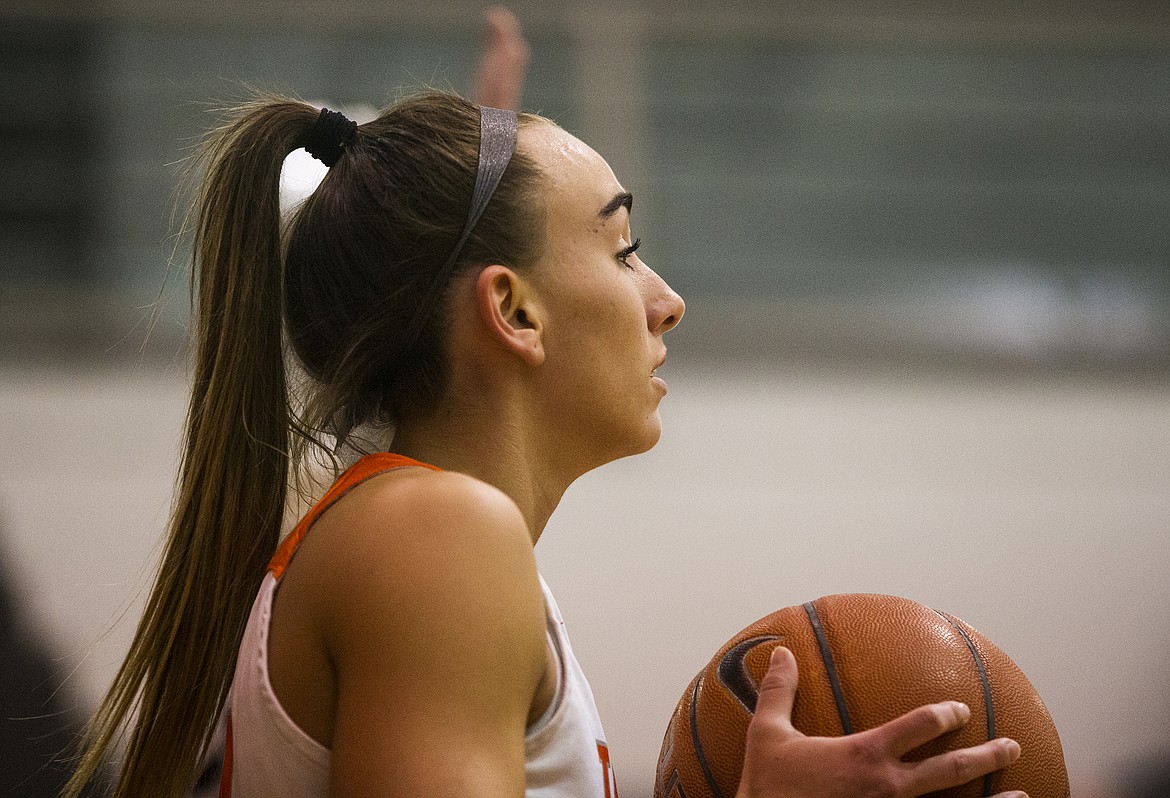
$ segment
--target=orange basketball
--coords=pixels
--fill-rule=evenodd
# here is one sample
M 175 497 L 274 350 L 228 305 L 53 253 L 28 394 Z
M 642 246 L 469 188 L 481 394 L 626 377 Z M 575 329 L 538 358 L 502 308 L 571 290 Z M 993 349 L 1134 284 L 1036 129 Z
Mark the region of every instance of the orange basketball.
M 914 750 L 906 759 L 917 760 L 955 748 L 969 747 L 1000 736 L 1018 740 L 1023 753 L 1010 767 L 957 788 L 931 794 L 948 798 L 972 798 L 1014 789 L 1026 791 L 1031 798 L 1068 798 L 1069 787 L 1060 740 L 1048 711 L 1027 678 L 1005 653 L 963 621 L 904 598 L 883 595 L 845 594 L 824 597 L 805 604 L 780 610 L 747 627 L 725 644 L 686 689 L 673 714 L 664 739 L 655 782 L 654 798 L 734 798 L 739 782 L 747 730 L 773 649 L 781 643 L 794 653 L 799 669 L 799 682 L 792 715 L 793 725 L 807 736 L 838 736 L 874 728 L 921 705 L 948 700 L 962 701 L 972 709 L 967 725 Z

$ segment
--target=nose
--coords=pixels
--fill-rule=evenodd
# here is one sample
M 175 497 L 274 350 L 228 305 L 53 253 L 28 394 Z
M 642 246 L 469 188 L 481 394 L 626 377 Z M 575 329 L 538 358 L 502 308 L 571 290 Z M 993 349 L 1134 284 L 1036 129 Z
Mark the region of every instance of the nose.
M 674 328 L 681 320 L 685 312 L 685 303 L 679 294 L 674 291 L 661 277 L 654 273 L 653 290 L 647 305 L 647 317 L 650 331 L 657 334 L 662 334 Z

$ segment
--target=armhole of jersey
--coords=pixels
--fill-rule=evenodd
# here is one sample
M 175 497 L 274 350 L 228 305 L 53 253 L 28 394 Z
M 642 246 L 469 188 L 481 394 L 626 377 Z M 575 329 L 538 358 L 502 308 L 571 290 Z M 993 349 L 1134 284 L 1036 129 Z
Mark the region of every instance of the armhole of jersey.
M 525 732 L 526 737 L 537 734 L 549 725 L 565 700 L 568 681 L 565 658 L 558 635 L 558 622 L 549 603 L 547 588 L 542 581 L 542 592 L 545 605 L 546 625 L 546 643 L 553 660 L 555 681 L 553 694 L 546 709 L 538 720 L 528 726 Z

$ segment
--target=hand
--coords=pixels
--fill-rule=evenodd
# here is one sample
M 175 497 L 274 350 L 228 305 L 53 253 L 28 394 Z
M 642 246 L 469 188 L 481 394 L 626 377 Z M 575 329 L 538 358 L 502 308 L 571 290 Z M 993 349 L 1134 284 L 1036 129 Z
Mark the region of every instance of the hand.
M 519 21 L 511 11 L 499 6 L 486 9 L 484 17 L 484 43 L 480 62 L 474 82 L 472 97 L 478 104 L 504 109 L 519 110 L 521 91 L 530 55 L 530 48 L 520 29 Z
M 769 670 L 761 685 L 756 712 L 748 730 L 744 766 L 737 798 L 809 798 L 856 797 L 908 798 L 960 785 L 1013 763 L 1021 752 L 1017 742 L 1001 738 L 970 748 L 952 751 L 918 762 L 903 762 L 900 757 L 917 747 L 966 723 L 971 715 L 968 707 L 954 701 L 920 707 L 880 727 L 839 738 L 807 737 L 791 725 L 791 714 L 798 678 L 796 660 L 788 648 L 778 647 L 773 653 Z M 1027 798 L 1022 792 L 1004 793 L 995 798 Z

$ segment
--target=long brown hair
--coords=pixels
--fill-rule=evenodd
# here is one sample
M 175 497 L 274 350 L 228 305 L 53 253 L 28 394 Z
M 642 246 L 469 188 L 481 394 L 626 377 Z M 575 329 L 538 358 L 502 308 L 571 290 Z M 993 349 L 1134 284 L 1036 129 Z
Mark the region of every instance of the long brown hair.
M 413 309 L 429 290 L 461 232 L 474 184 L 479 134 L 479 108 L 452 94 L 428 92 L 399 101 L 375 120 L 359 127 L 344 153 L 283 234 L 278 181 L 285 156 L 302 145 L 319 117 L 317 109 L 295 100 L 269 96 L 240 107 L 204 141 L 199 157 L 205 171 L 195 206 L 193 293 L 196 319 L 193 386 L 175 506 L 161 566 L 128 655 L 87 731 L 78 768 L 63 795 L 74 798 L 103 768 L 124 736 L 127 740 L 113 794 L 122 798 L 183 796 L 190 790 L 228 693 L 238 648 L 251 604 L 279 537 L 291 470 L 309 446 L 328 447 L 327 433 L 340 416 L 352 423 L 391 421 L 440 399 L 447 384 L 443 303 L 412 347 L 402 348 L 403 332 Z M 521 269 L 533 262 L 544 241 L 538 170 L 519 150 L 462 252 L 461 266 L 500 261 Z M 313 388 L 305 401 L 293 398 L 288 387 L 289 347 Z M 522 126 L 541 119 L 521 114 Z

